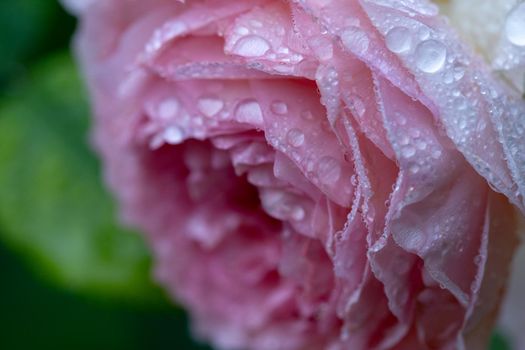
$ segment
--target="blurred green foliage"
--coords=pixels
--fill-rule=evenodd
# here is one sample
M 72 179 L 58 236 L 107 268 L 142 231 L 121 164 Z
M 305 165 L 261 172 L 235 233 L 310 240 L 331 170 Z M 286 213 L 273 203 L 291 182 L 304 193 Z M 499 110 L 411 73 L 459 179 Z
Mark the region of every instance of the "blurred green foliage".
M 115 211 L 110 197 L 101 185 L 99 164 L 87 145 L 88 110 L 80 80 L 69 55 L 62 54 L 40 62 L 30 76 L 11 90 L 11 96 L 0 103 L 0 187 L 4 189 L 0 201 L 0 221 L 4 237 L 11 247 L 30 258 L 42 273 L 63 285 L 76 290 L 125 298 L 148 298 L 157 297 L 157 290 L 150 281 L 150 271 L 149 256 L 143 242 L 137 234 L 124 231 L 115 224 Z
M 26 269 L 19 259 L 0 245 L 0 276 L 2 276 L 2 287 L 0 291 L 0 350 L 48 350 L 160 350 L 164 349 L 185 350 L 209 350 L 209 348 L 195 344 L 188 335 L 187 322 L 183 312 L 172 309 L 124 303 L 115 301 L 104 301 L 88 299 L 48 285 L 39 279 L 35 279 L 30 271 Z
M 138 235 L 121 228 L 115 221 L 115 209 L 111 199 L 101 183 L 99 163 L 86 142 L 89 125 L 89 114 L 84 91 L 75 67 L 67 50 L 75 22 L 55 0 L 1 0 L 0 9 L 0 189 L 0 272 L 2 287 L 0 291 L 0 349 L 14 350 L 27 349 L 109 349 L 113 350 L 158 349 L 209 349 L 191 342 L 184 314 L 175 307 L 168 306 L 159 290 L 150 279 L 151 264 L 147 249 Z M 510 350 L 503 336 L 495 334 L 490 350 Z
M 19 78 L 27 73 L 27 65 L 38 61 L 44 55 L 49 52 L 63 47 L 68 44 L 75 22 L 73 18 L 65 13 L 58 2 L 53 0 L 1 0 L 0 5 L 0 93 L 5 93 L 6 88 L 11 80 Z
M 114 204 L 101 183 L 99 162 L 88 145 L 89 112 L 81 82 L 68 50 L 75 22 L 55 0 L 2 0 L 0 4 L 0 193 L 0 274 L 2 281 L 0 291 L 0 349 L 12 350 L 35 349 L 149 349 L 209 349 L 193 342 L 188 332 L 184 312 L 168 304 L 160 290 L 151 280 L 149 252 L 138 234 L 122 229 L 116 222 Z

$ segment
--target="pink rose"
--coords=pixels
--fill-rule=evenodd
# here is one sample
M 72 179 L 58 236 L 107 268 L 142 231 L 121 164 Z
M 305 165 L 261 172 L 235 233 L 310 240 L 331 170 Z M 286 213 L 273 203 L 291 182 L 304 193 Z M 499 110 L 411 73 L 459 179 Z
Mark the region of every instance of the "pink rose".
M 155 254 L 158 279 L 190 313 L 196 335 L 223 349 L 354 349 L 481 349 L 486 345 L 505 287 L 511 255 L 517 242 L 515 217 L 508 199 L 524 212 L 525 177 L 524 104 L 518 95 L 495 78 L 483 62 L 461 43 L 431 3 L 424 0 L 209 0 L 180 2 L 172 0 L 73 1 L 82 19 L 78 50 L 89 83 L 95 114 L 95 142 L 104 160 L 107 180 L 120 202 L 125 221 L 145 231 Z

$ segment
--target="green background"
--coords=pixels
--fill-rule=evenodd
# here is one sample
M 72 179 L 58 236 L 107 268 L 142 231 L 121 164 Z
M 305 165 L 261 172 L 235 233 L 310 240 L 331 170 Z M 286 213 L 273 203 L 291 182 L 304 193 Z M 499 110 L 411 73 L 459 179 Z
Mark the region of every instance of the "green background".
M 89 110 L 83 87 L 70 53 L 69 45 L 76 21 L 64 11 L 57 2 L 50 0 L 1 0 L 0 8 L 0 279 L 0 349 L 113 349 L 210 349 L 192 342 L 185 313 L 169 303 L 165 295 L 150 279 L 151 260 L 146 247 L 138 234 L 120 227 L 115 220 L 115 207 L 100 178 L 100 164 L 88 145 Z M 491 350 L 508 349 L 503 339 L 495 335 Z

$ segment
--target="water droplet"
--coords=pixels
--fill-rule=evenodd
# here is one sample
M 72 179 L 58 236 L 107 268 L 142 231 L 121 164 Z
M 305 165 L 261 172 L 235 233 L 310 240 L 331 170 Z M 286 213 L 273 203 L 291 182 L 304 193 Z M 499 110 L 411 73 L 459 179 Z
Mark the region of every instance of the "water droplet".
M 395 53 L 401 53 L 409 51 L 411 47 L 412 42 L 412 38 L 411 33 L 409 29 L 404 27 L 394 27 L 387 33 L 386 38 L 386 44 L 389 50 Z
M 402 135 L 399 140 L 399 144 L 404 146 L 409 144 L 410 142 L 410 138 L 408 136 L 404 135 Z
M 415 143 L 416 147 L 420 150 L 426 150 L 427 146 L 426 140 L 425 142 L 423 139 L 419 139 L 415 141 Z
M 270 44 L 265 39 L 255 35 L 248 35 L 243 37 L 237 41 L 232 51 L 234 53 L 241 56 L 246 57 L 258 57 L 262 56 L 268 52 L 270 48 Z
M 457 81 L 461 80 L 464 76 L 465 75 L 465 71 L 463 67 L 459 67 L 459 66 L 454 68 L 454 79 Z
M 325 184 L 333 184 L 338 181 L 341 176 L 342 169 L 338 161 L 330 156 L 326 156 L 321 158 L 318 164 L 317 169 L 320 180 Z
M 341 39 L 344 46 L 349 50 L 358 54 L 364 54 L 368 50 L 369 44 L 369 40 L 367 35 L 364 31 L 359 28 L 354 26 L 351 26 L 343 30 L 341 34 Z
M 352 94 L 349 98 L 349 102 L 350 106 L 349 107 L 353 110 L 351 111 L 355 112 L 357 117 L 362 118 L 367 110 L 363 101 L 358 95 Z
M 474 263 L 479 266 L 483 261 L 483 257 L 481 255 L 477 255 L 474 260 Z
M 416 153 L 416 149 L 412 146 L 408 145 L 408 146 L 402 148 L 401 153 L 401 155 L 405 158 L 409 158 L 413 157 Z
M 419 69 L 424 72 L 432 74 L 437 72 L 442 69 L 445 63 L 446 59 L 447 51 L 445 46 L 441 42 L 432 39 L 421 42 L 417 47 L 415 52 L 416 64 Z
M 294 147 L 299 147 L 304 143 L 305 137 L 304 133 L 300 130 L 294 128 L 289 131 L 287 135 L 287 139 L 290 145 Z
M 158 29 L 154 32 L 152 40 L 149 41 L 146 46 L 146 52 L 150 54 L 162 48 L 162 47 L 166 42 L 175 38 L 183 34 L 187 31 L 188 27 L 184 22 L 180 21 L 172 22 L 174 21 L 168 21 L 167 24 Z
M 179 144 L 183 141 L 184 137 L 183 132 L 178 126 L 170 126 L 164 131 L 163 135 L 166 142 L 170 144 L 175 144 L 173 145 Z
M 261 109 L 259 103 L 255 100 L 249 99 L 240 103 L 237 107 L 235 114 L 236 118 L 238 121 L 252 124 L 259 125 L 263 124 L 263 117 Z
M 444 75 L 443 80 L 446 84 L 450 84 L 454 82 L 454 76 L 453 72 L 449 71 L 447 71 Z
M 207 97 L 203 97 L 198 100 L 197 106 L 200 112 L 204 115 L 208 117 L 211 117 L 215 115 L 222 110 L 224 106 L 224 102 L 221 99 L 211 96 Z
M 288 108 L 287 104 L 282 101 L 274 101 L 271 105 L 271 111 L 275 114 L 280 115 L 284 115 L 288 113 Z
M 298 221 L 302 220 L 305 216 L 305 210 L 300 206 L 299 205 L 292 207 L 290 210 L 290 215 L 293 220 Z
M 158 115 L 160 119 L 165 119 L 163 120 L 171 119 L 176 117 L 180 107 L 180 105 L 177 99 L 173 98 L 169 98 L 164 100 L 159 104 L 158 109 Z
M 250 30 L 248 28 L 244 27 L 240 26 L 242 27 L 237 27 L 235 31 L 238 34 L 244 36 L 249 34 L 250 32 Z
M 355 174 L 351 176 L 351 183 L 353 186 L 357 186 L 358 182 L 357 176 Z
M 416 174 L 420 171 L 420 169 L 419 165 L 415 164 L 411 166 L 410 166 L 409 170 L 411 174 L 415 175 Z
M 522 2 L 511 11 L 508 16 L 505 23 L 505 34 L 508 40 L 513 44 L 519 46 L 525 46 L 525 3 Z

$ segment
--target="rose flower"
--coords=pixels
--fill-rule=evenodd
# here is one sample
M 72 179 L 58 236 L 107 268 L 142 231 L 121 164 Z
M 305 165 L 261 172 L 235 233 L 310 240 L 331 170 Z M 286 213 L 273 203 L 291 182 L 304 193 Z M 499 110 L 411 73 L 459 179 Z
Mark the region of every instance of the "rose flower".
M 517 244 L 515 207 L 525 211 L 525 104 L 518 93 L 493 74 L 486 63 L 458 38 L 434 5 L 424 0 L 146 0 L 73 1 L 82 22 L 76 45 L 93 100 L 95 146 L 103 158 L 106 180 L 118 199 L 125 222 L 143 230 L 154 252 L 157 278 L 179 304 L 189 311 L 195 336 L 219 348 L 260 350 L 481 349 L 487 344 L 504 293 L 513 251 Z

